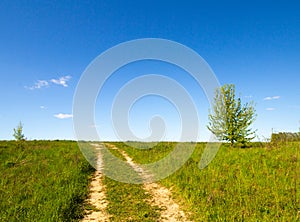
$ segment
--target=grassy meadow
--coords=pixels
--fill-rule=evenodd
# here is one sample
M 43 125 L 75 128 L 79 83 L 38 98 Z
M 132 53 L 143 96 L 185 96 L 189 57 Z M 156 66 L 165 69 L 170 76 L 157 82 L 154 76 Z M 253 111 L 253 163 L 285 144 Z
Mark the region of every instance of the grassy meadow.
M 195 150 L 190 159 L 176 173 L 158 182 L 172 191 L 173 198 L 179 202 L 185 211 L 189 213 L 191 221 L 300 221 L 300 167 L 299 163 L 300 151 L 300 142 L 291 142 L 287 143 L 252 143 L 249 149 L 232 148 L 227 144 L 223 144 L 214 160 L 205 169 L 200 170 L 198 165 L 206 143 L 197 143 Z M 21 142 L 9 141 L 0 141 L 0 221 L 77 221 L 81 219 L 84 213 L 84 207 L 88 207 L 84 201 L 88 194 L 88 185 L 94 170 L 86 160 L 80 151 L 76 142 L 68 141 L 25 141 Z M 111 221 L 158 221 L 161 209 L 149 205 L 146 200 L 150 198 L 140 184 L 127 184 L 116 181 L 104 176 L 103 183 L 106 187 L 106 196 L 108 202 L 107 211 L 111 216 Z M 154 146 L 150 143 L 132 143 L 133 147 L 138 145 L 140 149 L 135 149 L 130 146 L 120 142 L 115 142 L 114 145 L 123 150 L 137 163 L 149 163 L 159 160 L 172 151 L 176 143 L 170 142 L 161 142 Z M 111 150 L 112 154 L 122 159 L 121 155 L 115 150 Z M 103 160 L 108 168 L 113 163 L 108 159 Z
M 94 170 L 84 158 L 79 149 L 76 142 L 68 141 L 24 141 L 20 142 L 10 141 L 0 141 L 0 170 L 1 174 L 0 183 L 0 221 L 75 221 L 81 218 L 83 214 L 83 202 L 87 196 L 89 179 Z
M 289 142 L 291 143 L 273 144 L 269 144 L 253 143 L 251 148 L 243 149 L 230 147 L 227 143 L 222 145 L 215 159 L 205 169 L 201 170 L 197 167 L 206 143 L 198 143 L 192 156 L 185 164 L 185 165 L 174 174 L 159 182 L 163 185 L 171 189 L 174 196 L 185 207 L 187 211 L 192 212 L 191 219 L 195 221 L 300 221 L 300 167 L 299 163 L 300 149 L 300 142 Z M 116 143 L 117 146 L 125 150 L 138 163 L 149 163 L 157 160 L 168 153 L 171 152 L 176 143 L 160 143 L 150 149 L 134 149 L 122 143 Z

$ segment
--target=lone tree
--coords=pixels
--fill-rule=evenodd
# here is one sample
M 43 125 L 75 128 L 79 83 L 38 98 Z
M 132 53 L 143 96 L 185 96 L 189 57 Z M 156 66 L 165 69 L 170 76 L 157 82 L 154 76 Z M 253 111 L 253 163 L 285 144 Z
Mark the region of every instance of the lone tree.
M 19 126 L 18 124 L 17 128 L 12 129 L 14 130 L 14 135 L 13 133 L 14 138 L 18 141 L 22 141 L 25 140 L 25 137 L 23 133 L 23 126 L 22 122 L 19 122 Z
M 225 141 L 229 141 L 232 145 L 236 142 L 240 143 L 244 146 L 255 137 L 255 132 L 248 128 L 254 121 L 256 117 L 255 110 L 252 102 L 241 105 L 241 98 L 236 98 L 235 93 L 235 86 L 232 84 L 227 84 L 216 90 L 216 94 L 214 99 L 213 114 L 210 110 L 209 115 L 209 123 L 206 127 L 220 140 Z

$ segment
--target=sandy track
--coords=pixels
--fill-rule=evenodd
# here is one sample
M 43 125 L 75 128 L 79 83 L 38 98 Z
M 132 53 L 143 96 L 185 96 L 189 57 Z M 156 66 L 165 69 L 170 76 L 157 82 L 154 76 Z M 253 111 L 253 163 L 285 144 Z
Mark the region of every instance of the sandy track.
M 102 182 L 103 178 L 103 176 L 101 172 L 100 172 L 103 166 L 102 155 L 101 157 L 101 152 L 99 152 L 97 163 L 97 168 L 93 176 L 93 178 L 90 185 L 90 194 L 88 199 L 87 200 L 88 203 L 92 205 L 95 209 L 87 211 L 86 213 L 87 213 L 82 221 L 85 222 L 92 221 L 105 222 L 109 221 L 110 216 L 106 211 L 106 210 L 108 203 L 106 199 L 106 196 L 105 187 Z M 96 147 L 96 149 L 100 150 L 102 149 L 101 145 L 97 144 L 90 144 Z
M 133 161 L 131 157 L 129 157 L 127 153 L 110 144 L 108 146 L 111 148 L 116 149 L 123 155 L 127 162 L 143 179 L 145 181 L 144 186 L 144 190 L 148 193 L 149 193 L 152 198 L 150 200 L 146 200 L 153 206 L 157 206 L 162 209 L 161 214 L 159 221 L 185 221 L 185 222 L 189 221 L 186 216 L 185 212 L 180 209 L 179 205 L 175 202 L 173 198 L 170 190 L 157 183 L 149 183 L 150 180 L 151 182 L 151 175 L 147 172 L 140 166 Z

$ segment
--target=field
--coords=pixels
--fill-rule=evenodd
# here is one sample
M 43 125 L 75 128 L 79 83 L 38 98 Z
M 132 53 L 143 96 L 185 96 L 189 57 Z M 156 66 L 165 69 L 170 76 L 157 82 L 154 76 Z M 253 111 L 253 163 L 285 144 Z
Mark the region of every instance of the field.
M 227 143 L 222 145 L 216 157 L 209 166 L 201 171 L 198 166 L 205 144 L 198 143 L 192 156 L 181 168 L 172 175 L 158 182 L 158 185 L 166 188 L 172 193 L 172 197 L 184 212 L 190 221 L 300 221 L 300 185 L 299 170 L 300 142 L 291 142 L 290 143 L 274 144 L 268 143 L 264 144 L 254 143 L 250 149 L 231 148 Z M 94 171 L 82 155 L 75 141 L 27 141 L 19 143 L 11 141 L 1 141 L 0 146 L 1 173 L 0 188 L 0 221 L 75 221 L 83 218 L 84 210 L 98 211 L 85 201 L 88 196 L 88 186 Z M 128 184 L 119 182 L 103 176 L 107 206 L 105 210 L 109 216 L 111 221 L 158 221 L 165 208 L 154 204 L 150 200 L 154 193 L 145 192 L 145 184 Z M 110 143 L 109 151 L 122 160 L 127 160 L 122 153 L 127 153 L 135 163 L 149 163 L 159 160 L 173 150 L 176 143 L 166 142 L 160 143 L 149 149 L 135 149 L 121 142 Z M 112 166 L 113 162 L 103 155 L 104 170 Z M 133 144 L 146 148 L 152 144 Z
M 199 171 L 198 164 L 205 145 L 200 143 L 197 147 L 190 160 L 179 170 L 174 174 L 160 182 L 167 187 L 172 189 L 174 196 L 181 202 L 188 212 L 192 212 L 191 219 L 197 221 L 300 221 L 300 181 L 299 177 L 300 171 L 299 161 L 300 147 L 300 143 L 270 144 L 253 144 L 253 148 L 245 149 L 230 148 L 229 146 L 223 145 L 216 157 L 208 167 Z M 123 145 L 122 146 L 133 158 L 137 163 L 145 163 L 153 161 L 172 148 L 175 144 L 169 143 L 167 144 L 160 144 L 149 151 L 145 151 L 131 148 Z
M 76 220 L 82 217 L 83 211 L 82 204 L 88 194 L 88 186 L 89 178 L 94 170 L 84 158 L 77 146 L 77 142 L 65 141 L 27 141 L 21 142 L 7 141 L 0 141 L 0 170 L 1 174 L 0 183 L 0 221 L 69 221 Z

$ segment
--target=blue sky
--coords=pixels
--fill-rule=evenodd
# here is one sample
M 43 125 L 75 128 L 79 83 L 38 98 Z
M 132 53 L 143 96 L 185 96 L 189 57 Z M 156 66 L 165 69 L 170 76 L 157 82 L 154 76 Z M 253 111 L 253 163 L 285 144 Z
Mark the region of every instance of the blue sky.
M 164 38 L 184 44 L 197 52 L 205 59 L 214 71 L 221 84 L 234 83 L 243 101 L 255 100 L 258 117 L 253 127 L 261 139 L 269 137 L 272 128 L 276 131 L 295 131 L 299 130 L 300 92 L 300 53 L 300 3 L 296 1 L 131 1 L 5 1 L 0 2 L 0 104 L 0 139 L 12 139 L 13 128 L 22 120 L 25 136 L 29 139 L 75 139 L 73 131 L 72 114 L 73 95 L 81 75 L 90 62 L 104 51 L 122 42 L 140 38 Z M 107 140 L 116 140 L 116 136 L 110 122 L 110 105 L 117 90 L 132 77 L 153 72 L 168 75 L 170 67 L 166 64 L 142 62 L 120 70 L 109 79 L 97 101 L 95 123 L 101 138 Z M 148 96 L 136 102 L 133 106 L 129 116 L 130 126 L 137 136 L 144 137 L 149 134 L 148 120 L 154 115 L 161 115 L 165 121 L 167 130 L 165 140 L 176 140 L 180 132 L 180 124 L 177 111 L 171 103 L 161 98 Z M 207 140 L 209 134 L 205 127 L 209 106 L 202 91 L 181 71 L 173 67 L 174 78 L 186 88 L 194 99 L 200 118 L 200 127 L 199 140 Z

